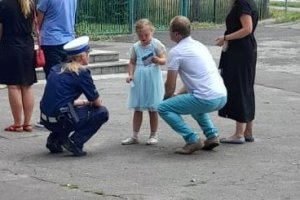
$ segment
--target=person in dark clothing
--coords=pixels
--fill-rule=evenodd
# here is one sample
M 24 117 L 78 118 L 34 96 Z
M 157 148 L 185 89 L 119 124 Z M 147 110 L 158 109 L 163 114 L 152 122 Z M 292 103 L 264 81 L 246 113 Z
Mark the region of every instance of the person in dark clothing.
M 253 0 L 233 0 L 232 8 L 226 18 L 226 30 L 224 34 L 216 39 L 216 45 L 223 46 L 219 67 L 221 70 L 221 74 L 228 92 L 228 100 L 226 104 L 219 112 L 219 116 L 232 119 L 236 121 L 236 126 L 234 134 L 227 138 L 222 138 L 219 142 L 224 143 L 242 144 L 245 142 L 253 142 L 254 138 L 252 134 L 253 122 L 255 115 L 255 101 L 254 86 L 257 57 L 257 46 L 254 34 L 258 21 L 258 13 L 256 5 Z
M 63 48 L 64 45 L 75 38 L 75 19 L 77 4 L 77 0 L 63 0 L 65 1 L 57 0 L 39 0 L 37 3 L 38 25 L 40 29 L 41 41 L 41 47 L 44 51 L 46 63 L 43 69 L 47 80 L 51 67 L 59 63 L 65 62 L 67 58 L 67 55 Z
M 98 130 L 104 123 L 108 121 L 109 115 L 107 108 L 103 106 L 98 93 L 91 76 L 90 70 L 83 66 L 88 64 L 89 56 L 89 48 L 88 43 L 89 39 L 86 35 L 73 40 L 65 45 L 64 48 L 68 54 L 70 59 L 68 62 L 55 65 L 51 69 L 48 77 L 43 96 L 40 103 L 40 107 L 41 115 L 40 119 L 46 128 L 51 131 L 47 141 L 46 147 L 53 153 L 58 153 L 63 151 L 63 147 L 74 154 L 76 156 L 82 156 L 87 154 L 83 150 L 84 143 L 86 143 Z M 82 94 L 87 98 L 87 100 L 79 99 Z
M 28 132 L 32 132 L 31 120 L 34 104 L 34 98 L 32 89 L 32 85 L 37 82 L 37 79 L 34 64 L 34 40 L 32 36 L 33 12 L 33 4 L 31 0 L 1 0 L 0 3 L 0 71 L 1 69 L 0 78 L 0 84 L 7 84 L 9 101 L 14 122 L 9 126 L 4 129 L 5 131 L 18 132 L 24 131 Z
M 43 68 L 45 75 L 46 81 L 47 79 L 51 68 L 57 64 L 65 62 L 67 58 L 67 54 L 62 47 L 68 42 L 75 38 L 75 18 L 77 6 L 77 0 L 39 0 L 36 2 L 38 27 L 40 30 L 40 35 L 41 47 L 44 52 L 46 64 Z M 40 128 L 44 128 L 44 125 L 39 121 L 35 123 L 36 127 Z

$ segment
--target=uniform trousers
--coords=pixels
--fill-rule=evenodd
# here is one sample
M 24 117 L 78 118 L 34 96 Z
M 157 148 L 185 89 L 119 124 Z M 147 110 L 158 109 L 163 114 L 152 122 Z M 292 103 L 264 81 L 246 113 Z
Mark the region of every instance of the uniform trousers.
M 51 123 L 42 119 L 41 118 L 42 122 L 46 128 L 52 132 L 48 138 L 48 142 L 50 137 L 50 141 L 60 144 L 64 143 L 69 137 L 78 147 L 82 149 L 85 142 L 87 142 L 100 128 L 104 123 L 108 121 L 109 115 L 107 108 L 103 106 L 99 107 L 83 106 L 75 107 L 75 112 L 77 113 L 79 120 L 77 123 L 72 124 L 63 122 L 59 120 L 57 123 Z

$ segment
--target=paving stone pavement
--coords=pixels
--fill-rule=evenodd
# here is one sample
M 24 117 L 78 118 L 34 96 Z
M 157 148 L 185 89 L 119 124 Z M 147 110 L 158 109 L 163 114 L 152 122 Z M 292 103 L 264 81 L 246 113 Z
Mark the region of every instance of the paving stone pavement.
M 125 74 L 95 76 L 95 82 L 100 91 L 103 102 L 108 108 L 110 112 L 110 119 L 92 139 L 86 144 L 85 148 L 88 152 L 88 156 L 79 158 L 73 157 L 67 152 L 57 155 L 49 154 L 45 147 L 45 142 L 48 131 L 36 128 L 32 133 L 7 133 L 2 130 L 12 122 L 6 87 L 0 89 L 0 195 L 0 200 L 51 200 L 55 199 L 68 200 L 96 199 L 115 200 L 121 199 L 136 200 L 197 200 L 201 199 L 224 200 L 296 200 L 300 198 L 300 136 L 299 132 L 300 108 L 300 22 L 281 24 L 275 24 L 268 22 L 261 22 L 257 29 L 256 36 L 258 43 L 258 56 L 257 75 L 255 88 L 256 94 L 256 117 L 254 127 L 256 142 L 242 145 L 222 145 L 210 152 L 201 151 L 189 156 L 173 154 L 175 148 L 184 145 L 183 140 L 177 135 L 160 119 L 159 124 L 160 141 L 158 145 L 152 146 L 145 145 L 149 132 L 149 118 L 145 112 L 140 139 L 142 144 L 131 146 L 121 146 L 121 140 L 130 135 L 132 124 L 132 112 L 126 109 L 127 90 L 129 86 L 125 82 Z M 200 40 L 208 46 L 217 62 L 219 61 L 220 48 L 213 45 L 215 38 L 225 30 L 221 27 L 213 30 L 193 30 L 193 37 Z M 92 42 L 92 47 L 107 50 L 119 50 L 121 58 L 128 58 L 127 52 L 135 38 L 134 36 L 119 37 L 118 42 Z M 212 117 L 221 137 L 229 136 L 232 132 L 234 127 L 234 121 L 219 118 L 216 113 L 211 113 Z M 34 85 L 35 103 L 33 122 L 37 121 L 39 116 L 38 106 L 44 87 L 44 80 Z M 169 50 L 174 44 L 168 38 L 168 32 L 158 32 L 154 35 L 164 42 Z M 200 129 L 190 117 L 186 115 L 185 120 L 203 137 Z

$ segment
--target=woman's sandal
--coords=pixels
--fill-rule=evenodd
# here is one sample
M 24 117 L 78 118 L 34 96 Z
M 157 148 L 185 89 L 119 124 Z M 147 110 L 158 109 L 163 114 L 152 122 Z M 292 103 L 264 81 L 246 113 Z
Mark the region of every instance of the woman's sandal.
M 255 140 L 253 136 L 251 135 L 247 136 L 244 136 L 246 142 L 254 142 Z
M 28 124 L 29 125 L 23 125 L 23 130 L 27 132 L 32 132 L 32 129 L 33 131 L 32 125 Z
M 22 132 L 23 130 L 23 126 L 21 125 L 12 125 L 4 129 L 5 131 L 12 132 Z

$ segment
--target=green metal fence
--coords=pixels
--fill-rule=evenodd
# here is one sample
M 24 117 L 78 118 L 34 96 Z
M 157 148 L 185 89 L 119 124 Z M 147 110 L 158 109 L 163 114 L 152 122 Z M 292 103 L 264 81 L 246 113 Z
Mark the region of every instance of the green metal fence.
M 157 30 L 166 30 L 167 27 L 171 18 L 177 15 L 183 15 L 188 17 L 193 22 L 200 22 L 223 23 L 226 15 L 229 9 L 231 0 L 78 0 L 76 31 L 80 35 L 84 34 L 93 35 L 104 35 L 125 34 L 132 33 L 135 21 L 141 18 L 147 18 L 151 20 L 155 26 Z M 260 19 L 266 18 L 268 14 L 268 0 L 256 0 L 259 10 Z

